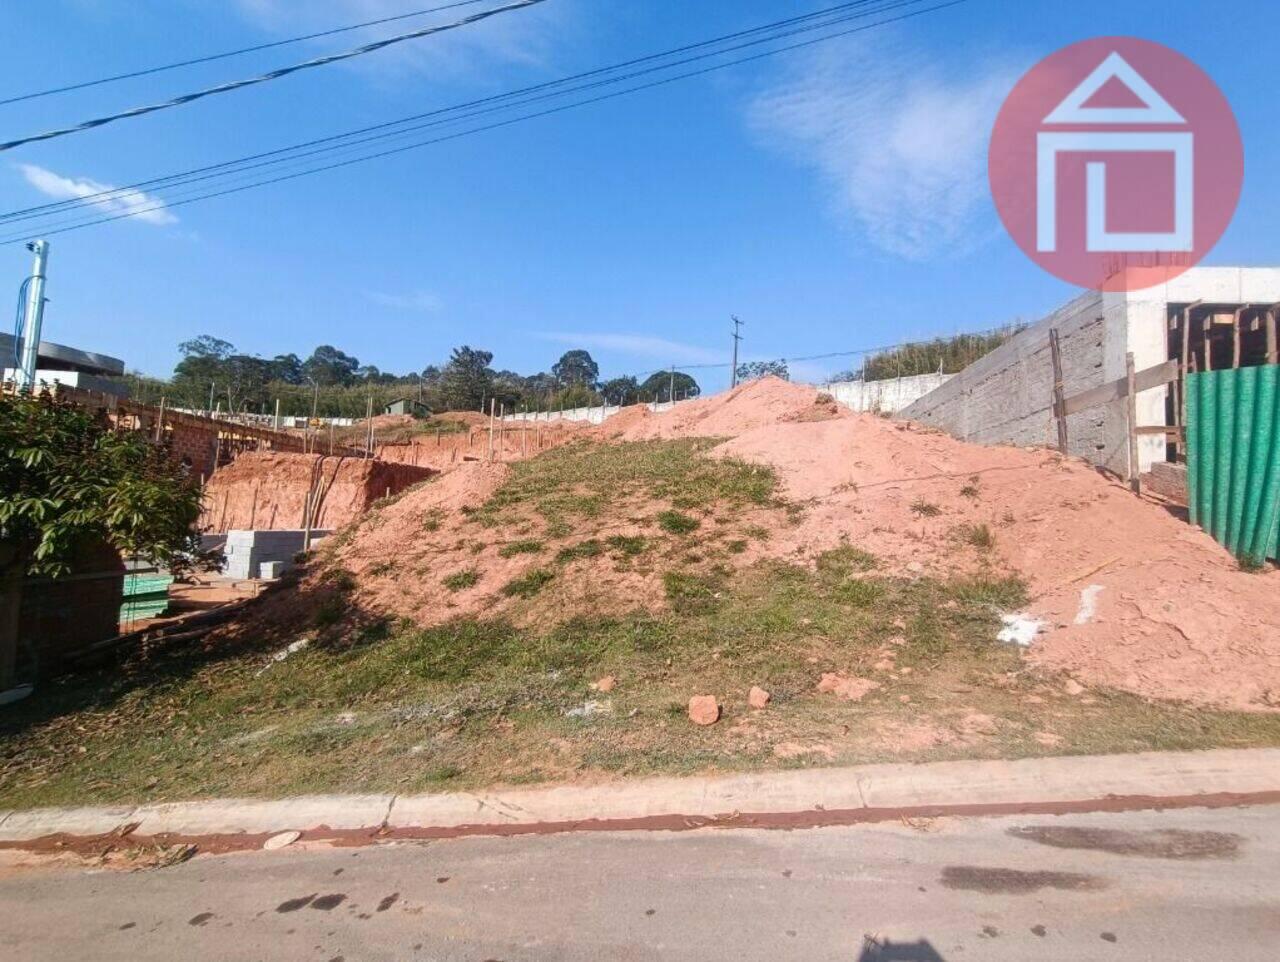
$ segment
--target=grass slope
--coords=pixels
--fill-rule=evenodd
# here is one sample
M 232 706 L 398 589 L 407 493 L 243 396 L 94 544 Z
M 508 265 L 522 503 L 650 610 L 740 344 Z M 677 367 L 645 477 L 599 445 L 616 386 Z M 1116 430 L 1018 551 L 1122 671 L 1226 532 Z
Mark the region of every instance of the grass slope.
M 999 613 L 1024 603 L 1022 583 L 990 568 L 954 581 L 888 577 L 867 552 L 848 544 L 804 566 L 773 560 L 739 568 L 729 562 L 748 540 L 763 540 L 768 530 L 745 523 L 744 508 L 788 514 L 768 470 L 704 458 L 708 441 L 606 446 L 571 445 L 514 467 L 509 483 L 469 517 L 477 529 L 501 538 L 536 521 L 547 539 L 525 539 L 531 571 L 507 588 L 524 605 L 547 604 L 539 590 L 575 576 L 575 563 L 646 566 L 660 577 L 669 605 L 660 614 L 620 605 L 544 629 L 521 629 L 500 618 L 467 618 L 424 630 L 383 620 L 350 618 L 351 579 L 334 570 L 329 598 L 293 636 L 314 639 L 308 647 L 275 662 L 282 641 L 134 653 L 125 664 L 60 679 L 0 714 L 0 808 L 226 795 L 278 796 L 317 791 L 411 791 L 545 782 L 594 774 L 630 775 L 867 762 L 1280 744 L 1280 716 L 1203 711 L 1102 691 L 1067 696 L 1061 678 L 1030 671 L 1017 651 L 994 643 Z M 651 534 L 596 537 L 593 532 L 634 496 L 648 504 Z M 856 704 L 815 690 L 827 672 L 868 679 L 879 685 Z M 684 716 L 693 694 L 715 694 L 725 715 L 713 728 L 696 728 Z M 745 699 L 752 684 L 768 688 L 774 698 L 765 711 L 750 711 Z M 697 529 L 660 523 L 665 509 L 702 522 Z M 618 680 L 607 695 L 591 688 L 605 674 Z

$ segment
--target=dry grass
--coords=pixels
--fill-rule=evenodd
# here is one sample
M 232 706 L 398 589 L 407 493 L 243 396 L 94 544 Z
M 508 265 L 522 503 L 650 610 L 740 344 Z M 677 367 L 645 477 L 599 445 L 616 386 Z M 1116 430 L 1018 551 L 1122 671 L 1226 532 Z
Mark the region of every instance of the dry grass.
M 409 791 L 560 780 L 597 772 L 622 775 L 792 767 L 799 765 L 1280 744 L 1280 716 L 1193 710 L 1102 690 L 1069 697 L 1060 678 L 1029 670 L 1017 651 L 995 644 L 996 610 L 1022 601 L 1022 585 L 1009 579 L 907 580 L 876 575 L 873 559 L 847 547 L 823 556 L 815 569 L 765 562 L 735 574 L 673 570 L 665 579 L 674 610 L 661 616 L 635 611 L 528 633 L 501 621 L 460 620 L 425 631 L 389 626 L 354 630 L 344 646 L 309 648 L 271 666 L 266 650 L 213 653 L 178 648 L 116 670 L 65 678 L 4 716 L 0 806 L 25 806 L 228 795 L 276 796 L 315 791 Z M 881 686 L 857 704 L 816 693 L 815 684 L 825 671 L 873 679 Z M 722 723 L 698 729 L 683 717 L 690 695 L 717 694 L 725 708 Z M 568 711 L 598 697 L 588 686 L 605 673 L 619 679 L 601 714 L 573 718 Z M 773 692 L 770 708 L 753 713 L 744 702 L 753 683 Z

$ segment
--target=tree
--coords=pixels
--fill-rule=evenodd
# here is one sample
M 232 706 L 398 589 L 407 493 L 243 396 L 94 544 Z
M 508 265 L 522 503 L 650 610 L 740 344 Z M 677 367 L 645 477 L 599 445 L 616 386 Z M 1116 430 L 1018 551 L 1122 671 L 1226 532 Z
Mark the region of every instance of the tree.
M 180 343 L 178 348 L 183 357 L 175 368 L 174 378 L 198 394 L 207 389 L 209 384 L 224 379 L 226 361 L 236 353 L 236 347 L 229 342 L 206 334 Z
M 283 355 L 278 355 L 269 362 L 269 380 L 290 385 L 301 385 L 304 381 L 304 374 L 302 361 L 296 354 L 291 353 Z
M 771 361 L 756 361 L 744 363 L 739 366 L 737 372 L 737 378 L 739 382 L 758 379 L 768 376 L 775 376 L 785 380 L 789 380 L 789 372 L 786 360 L 773 360 Z
M 600 386 L 600 391 L 608 403 L 624 405 L 638 401 L 639 384 L 635 376 L 623 376 L 610 379 Z
M 356 372 L 360 365 L 358 359 L 330 345 L 321 345 L 316 348 L 312 354 L 303 364 L 304 374 L 320 386 L 348 385 L 355 380 Z
M 640 392 L 648 398 L 662 402 L 671 400 L 671 390 L 673 379 L 671 372 L 659 372 L 651 376 L 639 386 Z M 689 375 L 682 372 L 676 372 L 674 376 L 674 388 L 675 398 L 695 397 L 700 394 L 700 388 L 696 381 Z
M 79 545 L 101 540 L 124 552 L 177 570 L 199 554 L 199 537 L 196 530 L 201 496 L 197 484 L 160 448 L 153 446 L 142 432 L 113 430 L 103 418 L 78 407 L 43 396 L 0 396 L 0 594 L 0 691 L 10 686 L 15 666 L 22 580 L 25 575 L 55 577 L 69 573 L 69 560 Z
M 563 354 L 560 360 L 552 366 L 551 372 L 559 384 L 565 387 L 579 385 L 593 389 L 599 378 L 599 367 L 586 350 L 573 350 Z
M 493 358 L 493 353 L 464 346 L 452 350 L 450 361 L 443 369 L 441 377 L 441 393 L 448 410 L 477 410 L 484 399 L 492 396 L 492 385 L 494 373 L 489 366 Z

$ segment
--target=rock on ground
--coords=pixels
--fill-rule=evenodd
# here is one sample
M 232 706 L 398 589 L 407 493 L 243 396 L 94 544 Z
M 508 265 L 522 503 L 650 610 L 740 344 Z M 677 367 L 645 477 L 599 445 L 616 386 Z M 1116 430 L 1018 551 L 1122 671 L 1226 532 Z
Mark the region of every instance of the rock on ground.
M 715 724 L 720 718 L 720 707 L 716 698 L 710 695 L 703 695 L 690 698 L 688 713 L 690 720 L 695 724 L 702 726 L 709 726 Z

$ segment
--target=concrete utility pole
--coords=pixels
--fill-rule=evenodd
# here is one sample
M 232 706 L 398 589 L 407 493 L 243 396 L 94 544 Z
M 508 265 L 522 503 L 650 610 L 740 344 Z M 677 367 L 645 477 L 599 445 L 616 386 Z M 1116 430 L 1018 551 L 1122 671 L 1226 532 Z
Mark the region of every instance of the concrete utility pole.
M 739 332 L 744 323 L 735 315 L 730 315 L 734 324 L 734 330 L 732 334 L 733 344 L 731 378 L 731 388 L 736 387 L 737 383 L 737 379 L 739 348 L 739 342 L 743 339 Z
M 38 350 L 41 339 L 45 299 L 46 271 L 50 243 L 42 239 L 28 244 L 28 249 L 35 253 L 33 271 L 26 284 L 27 292 L 23 317 L 23 345 L 17 377 L 17 386 L 20 391 L 34 391 L 38 359 Z
M 669 397 L 669 401 L 674 408 L 675 400 L 675 368 L 673 364 L 671 371 L 670 378 Z

